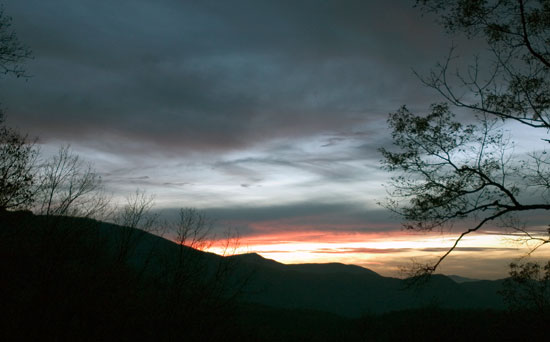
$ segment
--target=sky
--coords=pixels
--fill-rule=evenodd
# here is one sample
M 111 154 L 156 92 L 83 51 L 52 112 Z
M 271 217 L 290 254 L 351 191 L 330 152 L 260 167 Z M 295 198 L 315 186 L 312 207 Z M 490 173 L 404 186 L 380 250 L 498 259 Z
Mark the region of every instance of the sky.
M 379 148 L 392 144 L 386 121 L 388 114 L 405 104 L 412 110 L 424 110 L 433 102 L 441 100 L 432 90 L 423 87 L 413 71 L 425 73 L 448 53 L 453 43 L 466 55 L 477 50 L 478 44 L 445 34 L 432 17 L 413 7 L 415 1 L 257 0 L 211 1 L 153 0 L 3 0 L 6 13 L 10 14 L 19 39 L 33 50 L 34 59 L 26 63 L 28 79 L 3 78 L 0 82 L 1 100 L 9 124 L 38 138 L 42 152 L 52 154 L 62 144 L 68 144 L 97 170 L 116 201 L 138 189 L 155 195 L 156 208 L 169 217 L 179 207 L 197 207 L 220 226 L 235 229 L 240 237 L 240 252 L 255 252 L 282 262 L 341 262 L 359 264 L 385 275 L 397 276 L 400 268 L 414 259 L 433 258 L 442 253 L 462 226 L 448 233 L 416 234 L 401 231 L 400 220 L 376 203 L 385 199 L 389 175 L 381 169 Z M 509 261 L 525 254 L 524 246 L 513 244 L 491 227 L 467 240 L 441 268 L 441 272 L 491 279 L 505 276 Z

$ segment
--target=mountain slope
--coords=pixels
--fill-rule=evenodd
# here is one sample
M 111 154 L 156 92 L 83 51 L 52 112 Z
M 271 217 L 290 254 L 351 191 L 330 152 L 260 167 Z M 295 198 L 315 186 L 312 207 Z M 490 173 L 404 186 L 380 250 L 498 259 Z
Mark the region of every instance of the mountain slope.
M 326 311 L 350 317 L 357 317 L 366 313 L 378 313 L 431 306 L 439 306 L 443 308 L 463 309 L 468 308 L 502 308 L 503 304 L 497 293 L 500 283 L 491 281 L 470 282 L 466 284 L 458 284 L 447 277 L 437 274 L 426 284 L 419 288 L 408 288 L 406 282 L 400 279 L 381 276 L 370 270 L 356 266 L 333 263 L 329 264 L 309 264 L 285 265 L 250 254 L 248 255 L 230 257 L 239 262 L 240 269 L 251 269 L 254 275 L 243 297 L 249 301 L 277 307 L 290 309 L 303 308 Z
M 123 256 L 133 268 L 155 279 L 160 279 L 164 282 L 177 280 L 175 276 L 201 280 L 186 284 L 199 287 L 208 284 L 227 296 L 239 293 L 243 301 L 287 309 L 303 309 L 324 311 L 349 317 L 357 317 L 366 313 L 379 313 L 432 306 L 454 309 L 485 308 L 499 309 L 504 306 L 499 295 L 500 281 L 473 281 L 460 284 L 442 275 L 434 275 L 429 282 L 420 288 L 410 289 L 402 279 L 384 277 L 363 267 L 336 263 L 322 264 L 304 264 L 286 265 L 262 257 L 256 254 L 248 254 L 225 257 L 192 249 L 152 234 L 107 223 L 69 217 L 60 231 L 73 232 L 86 226 L 95 238 L 93 243 L 101 243 L 111 250 L 115 259 L 120 253 L 121 241 L 131 240 L 132 247 L 124 251 Z M 33 216 L 26 218 L 35 223 L 45 219 Z
M 371 270 L 362 267 L 337 263 L 319 264 L 283 264 L 260 256 L 254 253 L 224 257 L 178 245 L 173 242 L 151 234 L 138 231 L 140 237 L 133 260 L 140 268 L 153 249 L 157 261 L 149 262 L 148 268 L 154 270 L 159 268 L 158 263 L 165 263 L 165 260 L 176 260 L 183 247 L 187 262 L 196 266 L 193 272 L 213 273 L 222 265 L 232 272 L 231 279 L 224 287 L 227 292 L 232 294 L 239 292 L 242 300 L 253 303 L 288 309 L 307 309 L 324 311 L 350 317 L 357 317 L 367 313 L 381 313 L 433 306 L 449 309 L 502 309 L 504 305 L 498 292 L 502 281 L 475 281 L 459 283 L 444 275 L 433 275 L 429 282 L 418 288 L 408 288 L 408 284 L 401 279 L 382 276 Z M 103 230 L 111 237 L 120 234 L 124 228 L 104 223 Z M 232 286 L 240 288 L 232 290 Z

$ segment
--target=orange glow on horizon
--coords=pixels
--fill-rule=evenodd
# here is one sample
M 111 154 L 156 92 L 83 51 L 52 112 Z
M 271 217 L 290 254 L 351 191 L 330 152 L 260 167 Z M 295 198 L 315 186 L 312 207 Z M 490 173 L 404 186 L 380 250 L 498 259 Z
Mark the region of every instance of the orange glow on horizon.
M 359 265 L 373 270 L 385 276 L 400 276 L 399 270 L 414 260 L 422 262 L 432 261 L 444 254 L 447 249 L 451 247 L 457 237 L 457 234 L 423 233 L 399 231 L 364 233 L 360 232 L 295 231 L 260 234 L 241 238 L 237 247 L 229 252 L 216 242 L 208 251 L 220 254 L 233 254 L 256 253 L 266 258 L 287 264 L 300 263 L 323 263 L 336 262 Z M 487 232 L 465 236 L 459 244 L 457 249 L 445 260 L 440 269 L 442 273 L 478 277 L 488 279 L 494 279 L 506 276 L 508 264 L 529 251 L 529 247 L 514 240 L 508 235 Z M 546 248 L 538 251 L 536 256 L 540 258 L 550 258 L 550 249 Z M 468 269 L 466 265 L 473 261 L 479 269 Z M 485 269 L 479 264 L 486 264 Z

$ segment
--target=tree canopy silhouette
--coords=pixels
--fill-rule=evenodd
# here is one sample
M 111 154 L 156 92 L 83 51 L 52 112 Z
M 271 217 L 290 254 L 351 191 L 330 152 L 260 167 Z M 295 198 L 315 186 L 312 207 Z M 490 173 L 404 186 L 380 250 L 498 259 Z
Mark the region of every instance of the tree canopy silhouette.
M 33 188 L 35 181 L 33 172 L 37 154 L 37 150 L 32 142 L 24 135 L 11 128 L 5 126 L 3 113 L 0 107 L 0 210 L 25 208 L 31 205 L 33 201 Z M 31 51 L 19 41 L 15 32 L 12 28 L 12 18 L 5 13 L 3 8 L 0 4 L 0 74 L 11 74 L 17 77 L 25 76 L 25 72 L 22 64 L 25 59 L 31 58 Z
M 413 271 L 413 275 L 432 273 L 464 236 L 478 230 L 493 221 L 504 227 L 510 227 L 520 231 L 527 240 L 535 242 L 534 249 L 550 242 L 550 231 L 535 231 L 525 228 L 516 214 L 527 211 L 550 210 L 550 158 L 547 150 L 550 125 L 550 2 L 546 0 L 445 1 L 441 0 L 418 0 L 417 5 L 426 11 L 437 15 L 442 26 L 450 33 L 463 33 L 470 39 L 483 40 L 488 48 L 478 55 L 464 69 L 456 48 L 452 47 L 447 59 L 435 67 L 427 76 L 418 76 L 425 85 L 436 90 L 443 99 L 439 102 L 432 104 L 427 115 L 415 115 L 405 106 L 389 116 L 388 122 L 392 132 L 394 148 L 381 148 L 386 170 L 400 172 L 392 180 L 392 191 L 385 205 L 402 216 L 407 221 L 405 228 L 415 230 L 428 231 L 447 227 L 459 221 L 468 226 L 456 240 L 453 246 L 434 263 L 422 264 Z M 514 152 L 513 136 L 502 127 L 505 121 L 515 121 L 523 128 L 544 136 L 532 152 L 521 155 Z
M 26 208 L 32 204 L 34 200 L 34 188 L 35 184 L 34 167 L 38 152 L 33 143 L 29 142 L 27 137 L 20 134 L 13 129 L 5 126 L 0 121 L 0 210 Z

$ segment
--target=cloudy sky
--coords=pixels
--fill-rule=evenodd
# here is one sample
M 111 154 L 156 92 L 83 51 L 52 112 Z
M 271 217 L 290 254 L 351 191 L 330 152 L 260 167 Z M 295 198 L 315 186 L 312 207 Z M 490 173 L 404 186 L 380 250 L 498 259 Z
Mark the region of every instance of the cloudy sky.
M 453 41 L 466 52 L 475 44 L 444 34 L 433 18 L 412 7 L 415 1 L 261 0 L 206 1 L 180 0 L 4 0 L 5 11 L 11 16 L 19 38 L 33 50 L 34 59 L 25 65 L 31 77 L 25 80 L 5 78 L 0 81 L 1 100 L 10 124 L 36 137 L 46 155 L 66 143 L 95 166 L 115 198 L 123 197 L 138 188 L 156 195 L 157 208 L 170 212 L 175 207 L 197 207 L 225 226 L 239 229 L 243 249 L 285 262 L 340 261 L 363 265 L 387 275 L 395 275 L 397 268 L 415 256 L 438 255 L 453 235 L 410 235 L 400 231 L 400 221 L 375 203 L 384 199 L 388 176 L 380 168 L 378 148 L 391 143 L 386 123 L 387 114 L 406 104 L 413 110 L 421 110 L 440 98 L 422 86 L 411 70 L 423 73 L 446 56 Z M 485 233 L 470 241 L 445 266 L 448 273 L 494 278 L 504 275 L 511 256 L 519 256 L 518 247 L 501 242 L 499 235 Z

